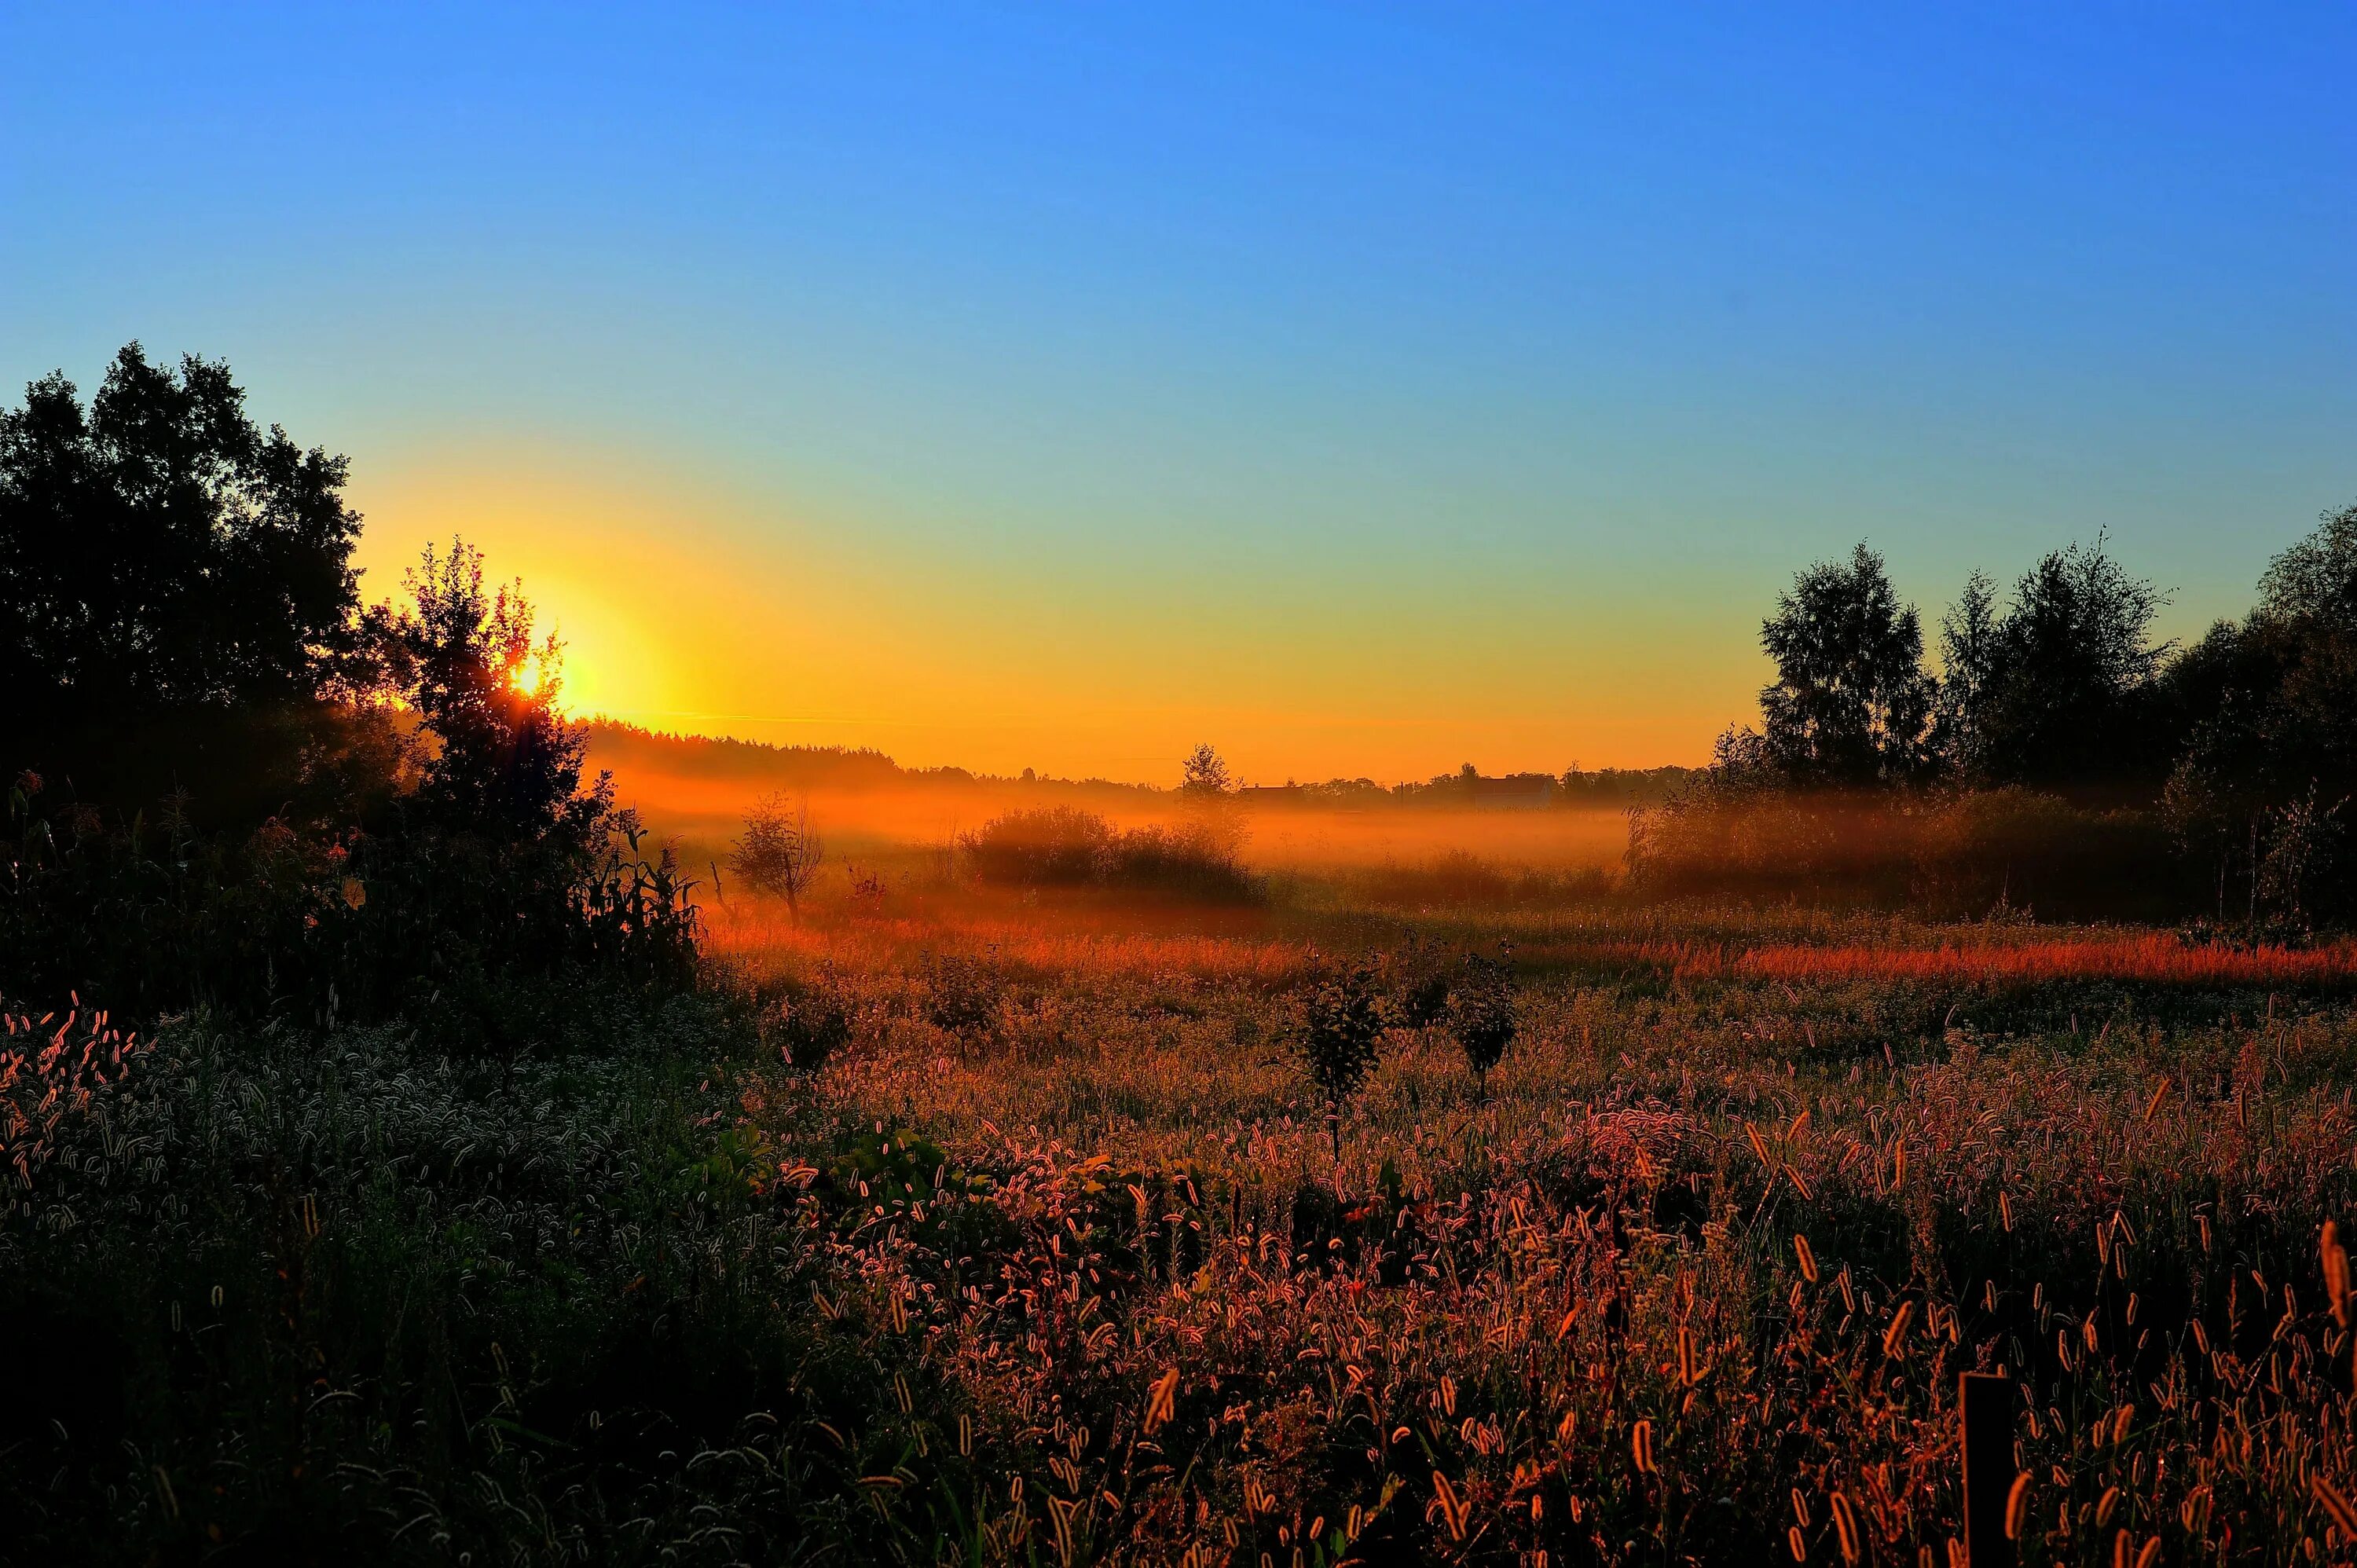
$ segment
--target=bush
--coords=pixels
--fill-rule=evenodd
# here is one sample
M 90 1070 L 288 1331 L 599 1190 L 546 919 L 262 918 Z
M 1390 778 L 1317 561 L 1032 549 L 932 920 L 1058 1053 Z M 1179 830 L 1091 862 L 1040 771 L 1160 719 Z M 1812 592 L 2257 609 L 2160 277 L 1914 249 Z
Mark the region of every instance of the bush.
M 959 841 L 975 875 L 984 882 L 1025 886 L 1085 885 L 1102 878 L 1115 834 L 1103 817 L 1075 808 L 1055 807 L 1005 813 Z
M 16 995 L 43 1006 L 65 1006 L 74 995 L 110 997 L 123 1017 L 144 1020 L 200 1004 L 242 1016 L 282 1015 L 306 1023 L 429 1011 L 457 1043 L 511 1047 L 549 1030 L 527 1014 L 569 989 L 678 990 L 694 982 L 699 934 L 687 885 L 668 851 L 651 853 L 630 813 L 609 813 L 593 843 L 516 843 L 425 828 L 384 836 L 307 834 L 275 821 L 243 837 L 199 832 L 172 802 L 156 816 L 110 823 L 84 807 L 46 812 L 26 780 L 11 792 L 9 832 L 0 843 L 0 967 Z
M 1338 1166 L 1341 1156 L 1340 1128 L 1343 1108 L 1356 1094 L 1378 1061 L 1390 1017 L 1380 969 L 1371 962 L 1318 974 L 1296 998 L 1295 1047 L 1326 1102 L 1328 1130 Z
M 1471 1069 L 1486 1089 L 1486 1076 L 1517 1036 L 1518 1023 L 1514 1002 L 1512 964 L 1510 952 L 1493 960 L 1468 952 L 1458 983 L 1450 988 L 1447 1004 L 1447 1021 Z
M 1128 889 L 1165 891 L 1200 898 L 1244 902 L 1258 897 L 1261 886 L 1212 824 L 1192 822 L 1177 827 L 1148 826 L 1120 834 L 1112 845 L 1104 877 L 1110 884 Z
M 1028 887 L 1098 886 L 1133 891 L 1159 891 L 1202 898 L 1243 901 L 1260 897 L 1261 884 L 1242 864 L 1232 839 L 1215 822 L 1195 821 L 1174 826 L 1150 825 L 1123 832 L 1097 814 L 1069 806 L 1010 811 L 959 841 L 975 875 L 985 883 Z
M 1631 889 L 1654 897 L 1726 895 L 1838 905 L 1913 906 L 1936 914 L 1976 916 L 2000 905 L 2068 918 L 2175 918 L 2201 908 L 2200 880 L 2176 851 L 2160 818 L 2155 812 L 2089 810 L 2048 794 L 2016 788 L 1948 795 L 1900 796 L 1727 789 L 1706 785 L 1633 817 L 1627 862 Z

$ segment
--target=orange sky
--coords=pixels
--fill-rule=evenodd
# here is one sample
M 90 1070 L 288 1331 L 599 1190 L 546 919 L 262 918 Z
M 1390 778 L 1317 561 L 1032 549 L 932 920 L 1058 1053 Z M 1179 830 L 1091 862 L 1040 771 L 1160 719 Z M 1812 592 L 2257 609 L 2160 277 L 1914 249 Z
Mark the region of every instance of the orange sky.
M 622 455 L 522 449 L 503 442 L 494 453 L 444 450 L 372 465 L 356 475 L 351 495 L 369 518 L 361 554 L 368 596 L 384 597 L 425 542 L 461 534 L 485 551 L 493 575 L 523 576 L 529 595 L 566 639 L 566 704 L 644 725 L 784 743 L 876 746 L 905 763 L 1168 782 L 1196 741 L 1211 740 L 1251 781 L 1334 777 L 1423 778 L 1472 760 L 1486 772 L 1695 761 L 1756 687 L 1749 628 L 1741 620 L 1681 625 L 1659 609 L 1609 616 L 1540 602 L 1508 580 L 1485 596 L 1421 596 L 1337 561 L 1329 595 L 1224 575 L 1114 561 L 1044 561 L 1014 553 L 920 551 L 823 503 L 730 493 Z

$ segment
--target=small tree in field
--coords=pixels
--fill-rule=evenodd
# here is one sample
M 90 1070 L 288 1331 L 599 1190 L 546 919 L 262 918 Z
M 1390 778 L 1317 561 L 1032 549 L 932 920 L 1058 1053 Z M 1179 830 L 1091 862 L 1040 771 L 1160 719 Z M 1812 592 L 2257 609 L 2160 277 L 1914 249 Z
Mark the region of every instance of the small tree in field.
M 746 815 L 744 830 L 730 858 L 731 870 L 757 891 L 786 898 L 791 918 L 799 924 L 799 897 L 811 886 L 824 858 L 823 840 L 812 829 L 806 802 L 788 803 L 782 794 L 762 798 Z
M 1510 952 L 1493 960 L 1469 952 L 1457 983 L 1450 987 L 1446 1010 L 1448 1027 L 1457 1039 L 1486 1098 L 1486 1076 L 1515 1038 L 1517 1028 Z
M 1181 792 L 1191 798 L 1216 798 L 1229 794 L 1234 787 L 1228 765 L 1219 752 L 1208 743 L 1199 745 L 1182 763 Z
M 1340 1129 L 1343 1106 L 1356 1094 L 1378 1060 L 1388 1015 L 1376 968 L 1362 963 L 1318 978 L 1300 995 L 1296 1045 L 1328 1105 L 1328 1128 L 1338 1166 L 1340 1160 Z
M 1236 783 L 1226 761 L 1213 746 L 1207 743 L 1199 745 L 1183 761 L 1179 796 L 1188 815 L 1186 833 L 1221 856 L 1233 860 L 1241 851 L 1247 833 Z

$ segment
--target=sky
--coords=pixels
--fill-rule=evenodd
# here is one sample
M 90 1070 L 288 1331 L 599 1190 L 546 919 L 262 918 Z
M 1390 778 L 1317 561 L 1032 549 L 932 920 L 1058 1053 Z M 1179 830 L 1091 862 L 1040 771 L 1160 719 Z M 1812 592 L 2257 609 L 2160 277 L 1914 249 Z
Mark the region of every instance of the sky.
M 654 728 L 887 749 L 905 762 L 1166 781 L 1202 739 L 1254 780 L 1697 762 L 1767 678 L 1757 624 L 1795 569 L 1867 540 L 1932 622 L 1975 565 L 2007 581 L 2047 549 L 2104 532 L 2126 566 L 2172 592 L 2168 635 L 2243 609 L 2265 562 L 2357 489 L 2357 9 L 2319 5 L 922 5 L 201 7 L 14 0 L 0 17 L 0 385 L 62 368 L 88 390 L 121 343 L 230 360 L 258 418 L 350 456 L 369 594 L 386 596 L 424 543 L 461 534 L 525 585 L 567 640 L 567 700 Z

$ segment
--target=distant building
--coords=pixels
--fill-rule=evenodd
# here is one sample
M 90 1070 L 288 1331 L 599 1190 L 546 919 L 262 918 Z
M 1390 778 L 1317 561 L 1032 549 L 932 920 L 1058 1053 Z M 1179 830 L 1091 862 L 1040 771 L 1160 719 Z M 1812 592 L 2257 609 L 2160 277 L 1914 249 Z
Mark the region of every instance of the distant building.
M 1470 780 L 1473 807 L 1479 811 L 1539 810 L 1553 805 L 1559 789 L 1557 779 L 1544 774 L 1522 774 L 1500 779 L 1480 778 Z

